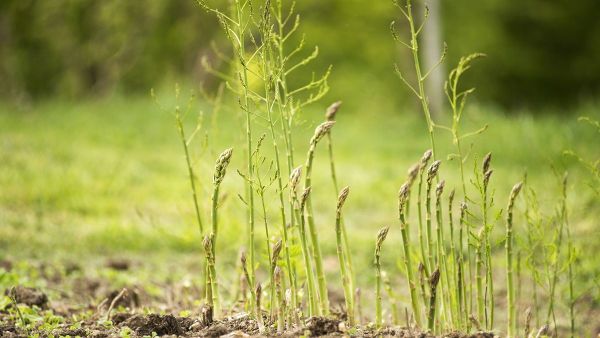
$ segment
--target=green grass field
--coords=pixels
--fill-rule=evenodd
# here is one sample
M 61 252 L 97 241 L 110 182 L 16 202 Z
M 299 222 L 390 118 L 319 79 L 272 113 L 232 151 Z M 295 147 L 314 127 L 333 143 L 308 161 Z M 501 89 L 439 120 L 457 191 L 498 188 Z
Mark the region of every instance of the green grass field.
M 160 271 L 182 257 L 189 261 L 202 260 L 201 241 L 195 224 L 184 158 L 172 115 L 160 109 L 149 97 L 120 97 L 82 102 L 51 101 L 24 108 L 6 104 L 0 105 L 0 256 L 14 261 L 101 259 L 116 256 L 135 256 Z M 503 208 L 511 187 L 527 172 L 529 187 L 535 189 L 545 212 L 551 212 L 558 200 L 561 181 L 555 173 L 568 170 L 571 176 L 568 205 L 576 243 L 585 250 L 579 257 L 577 285 L 586 296 L 581 302 L 582 318 L 599 312 L 598 267 L 593 255 L 585 254 L 600 249 L 597 240 L 597 221 L 600 217 L 598 201 L 587 184 L 590 177 L 578 162 L 562 153 L 571 148 L 586 159 L 598 158 L 600 142 L 597 132 L 588 125 L 577 121 L 577 116 L 598 116 L 598 106 L 586 105 L 573 114 L 527 114 L 505 115 L 495 109 L 476 107 L 466 111 L 464 131 L 475 130 L 485 124 L 490 125 L 486 132 L 468 140 L 472 145 L 467 165 L 470 174 L 474 162 L 490 151 L 494 157 L 492 186 L 495 192 L 495 214 Z M 356 267 L 359 287 L 373 290 L 372 255 L 377 230 L 386 224 L 391 226 L 389 238 L 384 245 L 382 262 L 388 272 L 400 275 L 395 266 L 400 253 L 396 205 L 398 189 L 405 179 L 407 170 L 428 147 L 425 126 L 418 113 L 409 110 L 396 112 L 379 111 L 375 104 L 370 112 L 340 111 L 333 131 L 339 183 L 351 186 L 352 192 L 345 207 L 345 216 Z M 221 236 L 218 243 L 220 264 L 233 266 L 237 260 L 237 253 L 245 244 L 245 205 L 235 196 L 243 191 L 243 181 L 235 171 L 244 167 L 244 140 L 241 132 L 242 116 L 230 107 L 225 107 L 214 117 L 208 107 L 204 116 L 205 127 L 198 135 L 193 151 L 199 181 L 204 219 L 208 221 L 210 191 L 214 160 L 223 148 L 234 147 L 233 161 L 223 185 Z M 332 285 L 341 285 L 336 270 L 334 220 L 336 197 L 330 178 L 326 150 L 318 149 L 313 186 L 316 211 L 327 271 Z M 321 123 L 326 103 L 305 113 L 295 135 L 297 163 L 301 163 L 315 124 Z M 449 188 L 458 187 L 458 166 L 443 155 L 442 174 Z M 439 130 L 441 155 L 452 153 L 450 137 Z M 268 211 L 273 225 L 277 222 L 276 196 L 272 192 Z M 499 238 L 504 228 L 500 217 L 493 233 Z M 166 108 L 174 104 L 168 94 L 159 99 Z M 500 257 L 504 250 L 499 239 L 492 250 Z M 178 273 L 194 276 L 201 272 L 192 270 Z M 158 272 L 149 279 L 167 279 Z M 591 332 L 596 328 L 586 325 L 581 332 Z M 200 109 L 195 106 L 192 115 Z

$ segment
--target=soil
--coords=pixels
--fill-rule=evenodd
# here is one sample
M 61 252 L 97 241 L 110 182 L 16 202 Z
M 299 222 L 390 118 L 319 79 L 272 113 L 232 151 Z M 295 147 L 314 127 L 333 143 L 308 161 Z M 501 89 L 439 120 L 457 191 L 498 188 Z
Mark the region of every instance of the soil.
M 169 290 L 169 296 L 152 296 L 139 285 L 126 286 L 124 293 L 122 286 L 117 287 L 110 281 L 101 277 L 85 277 L 84 268 L 64 265 L 61 269 L 50 269 L 44 265 L 44 271 L 63 271 L 63 275 L 53 273 L 43 274 L 44 289 L 27 287 L 20 285 L 6 289 L 3 293 L 20 305 L 21 313 L 28 308 L 39 316 L 36 322 L 26 317 L 21 319 L 12 303 L 0 309 L 0 337 L 12 338 L 37 336 L 42 337 L 83 337 L 102 338 L 127 336 L 132 337 L 154 336 L 214 337 L 280 336 L 285 337 L 308 336 L 411 337 L 429 338 L 434 336 L 406 328 L 394 327 L 377 330 L 370 326 L 349 328 L 344 324 L 343 316 L 335 313 L 331 318 L 317 317 L 306 318 L 298 325 L 288 328 L 284 333 L 277 333 L 275 324 L 268 317 L 267 313 L 263 314 L 266 330 L 261 334 L 257 322 L 241 310 L 235 310 L 228 317 L 213 320 L 211 309 L 205 306 L 193 309 L 193 301 L 180 299 L 172 300 L 173 296 L 199 299 L 201 292 L 180 293 L 181 286 L 173 285 L 161 285 L 161 290 Z M 131 262 L 127 261 L 127 266 L 109 261 L 104 264 L 104 268 L 121 271 L 126 275 L 134 273 Z M 451 333 L 443 336 L 453 338 L 486 338 L 494 336 L 488 333 L 469 335 L 458 333 Z M 47 318 L 60 315 L 61 320 L 49 326 Z M 22 320 L 29 321 L 27 329 L 22 325 Z M 108 310 L 113 302 L 113 308 Z

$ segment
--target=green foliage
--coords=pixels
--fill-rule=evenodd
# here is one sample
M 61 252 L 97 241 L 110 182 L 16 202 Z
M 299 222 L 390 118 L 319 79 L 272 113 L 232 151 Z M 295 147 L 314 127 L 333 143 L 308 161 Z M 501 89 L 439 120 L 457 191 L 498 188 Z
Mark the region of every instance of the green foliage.
M 201 68 L 203 56 L 221 68 L 218 49 L 225 53 L 229 50 L 220 34 L 217 20 L 200 9 L 194 1 L 157 0 L 148 2 L 109 0 L 102 1 L 84 0 L 29 1 L 5 0 L 0 3 L 0 78 L 0 97 L 14 99 L 56 96 L 78 97 L 107 93 L 118 89 L 127 93 L 144 92 L 174 77 L 188 81 L 214 84 Z M 451 63 L 476 50 L 490 55 L 466 80 L 478 84 L 480 100 L 514 107 L 523 104 L 552 104 L 578 101 L 581 94 L 597 95 L 600 84 L 600 67 L 596 61 L 600 58 L 600 25 L 595 16 L 600 6 L 596 0 L 527 1 L 518 5 L 504 1 L 495 0 L 482 2 L 457 1 L 452 4 L 441 2 L 443 40 L 449 44 L 448 59 Z M 397 79 L 390 70 L 394 60 L 410 58 L 410 53 L 390 44 L 387 22 L 400 19 L 393 10 L 391 1 L 378 1 L 367 4 L 359 0 L 299 1 L 297 8 L 303 19 L 303 26 L 297 35 L 290 38 L 289 45 L 296 45 L 305 37 L 305 46 L 319 46 L 319 59 L 314 62 L 315 70 L 324 71 L 332 64 L 336 65 L 331 77 L 332 97 L 344 99 L 350 111 L 360 111 L 367 115 L 379 114 L 406 101 L 408 96 L 396 90 Z M 291 85 L 305 83 L 311 76 L 310 71 L 290 80 Z M 415 10 L 422 13 L 422 1 L 415 1 Z M 374 111 L 369 103 L 379 101 L 380 109 Z M 212 4 L 222 5 L 222 1 L 211 1 Z
M 3 79 L 0 89 L 0 95 L 11 97 L 24 95 L 36 98 L 57 95 L 77 97 L 92 94 L 101 94 L 120 88 L 129 91 L 145 91 L 164 80 L 165 74 L 182 74 L 198 67 L 199 55 L 209 48 L 207 44 L 216 28 L 213 22 L 208 20 L 192 1 L 176 1 L 162 0 L 147 2 L 126 1 L 60 0 L 51 2 L 8 0 L 0 3 L 0 31 L 3 41 L 0 51 L 0 75 Z

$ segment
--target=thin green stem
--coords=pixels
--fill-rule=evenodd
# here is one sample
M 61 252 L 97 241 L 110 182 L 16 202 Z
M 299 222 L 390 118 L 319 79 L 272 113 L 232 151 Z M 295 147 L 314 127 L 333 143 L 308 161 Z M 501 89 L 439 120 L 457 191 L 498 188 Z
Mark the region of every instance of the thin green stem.
M 312 245 L 312 252 L 317 274 L 319 290 L 320 310 L 322 314 L 327 315 L 329 312 L 329 303 L 327 285 L 323 267 L 322 256 L 315 222 L 311 196 L 309 194 L 306 201 L 306 213 Z M 315 150 L 319 140 L 325 136 L 333 126 L 334 122 L 330 121 L 322 124 L 317 127 L 311 141 L 307 156 L 306 169 L 304 187 L 306 189 L 311 186 L 311 178 L 314 155 Z
M 343 215 L 340 215 L 340 225 L 342 237 L 342 248 L 343 252 L 344 260 L 346 264 L 349 275 L 348 281 L 350 290 L 354 290 L 355 281 L 355 276 L 353 266 L 352 257 L 350 253 L 349 246 L 347 231 L 344 220 Z M 331 131 L 327 135 L 328 146 L 331 174 L 332 181 L 336 192 L 338 191 L 338 185 L 335 164 L 333 148 L 333 143 Z M 352 297 L 353 293 L 351 291 L 350 296 Z
M 436 151 L 434 131 L 434 123 L 431 116 L 429 105 L 425 90 L 425 83 L 420 63 L 419 52 L 418 34 L 413 17 L 411 1 L 407 0 L 407 8 L 406 12 L 411 34 L 411 41 L 410 41 L 413 60 L 418 86 L 418 90 L 419 98 L 427 124 L 429 137 L 434 161 L 436 158 Z
M 516 336 L 516 318 L 513 273 L 513 247 L 514 243 L 513 232 L 513 209 L 515 200 L 522 186 L 522 183 L 518 183 L 513 188 L 509 200 L 507 209 L 506 230 L 506 242 L 505 247 L 506 249 L 507 275 L 507 337 L 511 338 Z
M 374 261 L 376 272 L 376 328 L 379 329 L 383 326 L 382 309 L 382 294 L 381 290 L 382 278 L 380 258 L 381 258 L 381 247 L 386 237 L 390 227 L 385 227 L 378 232 L 376 244 L 375 248 Z
M 428 316 L 428 328 L 431 332 L 435 332 L 435 325 L 436 309 L 437 287 L 440 277 L 440 273 L 439 269 L 435 269 L 432 273 L 431 277 L 429 278 L 430 292 L 430 298 Z
M 410 292 L 411 302 L 413 313 L 417 326 L 421 327 L 421 316 L 416 287 L 416 281 L 414 277 L 410 248 L 410 243 L 408 239 L 407 228 L 407 221 L 405 215 L 405 204 L 410 193 L 410 187 L 408 183 L 405 183 L 401 188 L 399 194 L 399 201 L 398 208 L 404 256 L 404 266 L 406 270 L 408 287 Z
M 239 0 L 235 0 L 235 5 L 234 9 L 236 13 L 238 23 L 236 33 L 238 37 L 239 41 L 231 41 L 238 53 L 241 70 L 241 84 L 243 88 L 242 102 L 246 120 L 245 131 L 246 135 L 247 165 L 247 172 L 249 180 L 247 182 L 246 189 L 248 196 L 248 215 L 250 258 L 250 275 L 251 279 L 249 282 L 251 286 L 255 281 L 255 237 L 254 229 L 255 223 L 254 192 L 252 188 L 251 181 L 254 170 L 252 160 L 252 129 L 250 103 L 249 104 L 248 71 L 246 61 L 242 58 L 246 55 L 245 48 L 246 25 L 244 21 L 243 10 Z M 234 44 L 239 43 L 238 47 Z
M 343 288 L 344 292 L 347 315 L 350 326 L 354 326 L 355 324 L 353 294 L 353 290 L 351 281 L 351 277 L 349 273 L 343 247 L 342 226 L 341 220 L 342 216 L 342 209 L 349 192 L 349 188 L 345 187 L 340 193 L 338 200 L 336 211 L 336 219 L 335 224 L 337 251 Z
M 190 157 L 188 144 L 183 125 L 182 117 L 177 109 L 176 114 L 176 119 L 177 127 L 180 137 L 184 151 L 186 163 L 188 171 L 188 175 L 192 192 L 192 198 L 195 210 L 196 219 L 201 236 L 204 232 L 202 219 L 198 200 L 194 174 L 192 162 Z
M 300 220 L 299 229 L 300 236 L 306 276 L 308 287 L 308 294 L 309 316 L 315 316 L 319 314 L 319 308 L 317 304 L 318 300 L 318 296 L 314 280 L 312 262 L 310 258 L 310 252 L 308 246 L 308 239 L 306 233 L 306 225 L 305 206 L 306 200 L 310 192 L 310 188 L 306 188 L 304 192 L 298 209 L 296 209 L 297 216 Z

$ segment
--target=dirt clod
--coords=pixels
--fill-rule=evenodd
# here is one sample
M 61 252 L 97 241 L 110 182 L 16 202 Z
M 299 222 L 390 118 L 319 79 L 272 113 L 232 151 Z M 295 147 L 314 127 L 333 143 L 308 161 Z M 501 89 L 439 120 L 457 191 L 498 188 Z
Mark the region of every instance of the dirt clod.
M 111 320 L 112 321 L 114 325 L 118 325 L 124 322 L 133 316 L 132 314 L 124 312 L 120 312 L 122 313 L 114 313 L 116 314 L 112 315 Z
M 306 329 L 310 331 L 310 336 L 321 336 L 328 335 L 341 332 L 340 327 L 341 320 L 322 317 L 311 317 L 306 320 L 305 325 L 306 323 Z
M 11 261 L 4 259 L 2 260 L 0 260 L 0 268 L 2 268 L 7 271 L 11 271 L 13 265 Z
M 24 304 L 30 306 L 37 306 L 44 309 L 47 308 L 48 300 L 47 296 L 42 292 L 36 289 L 22 286 L 17 286 L 10 289 L 5 290 L 5 295 L 6 295 L 12 298 L 18 303 Z
M 219 337 L 229 333 L 230 330 L 229 330 L 227 326 L 221 323 L 216 323 L 202 331 L 203 336 L 214 337 Z
M 106 266 L 111 269 L 119 271 L 125 271 L 129 270 L 131 266 L 131 262 L 129 260 L 120 258 L 115 258 L 111 259 L 106 262 Z
M 81 328 L 77 329 L 60 329 L 54 330 L 52 331 L 52 335 L 56 337 L 68 337 L 66 336 L 73 337 L 83 337 L 87 335 L 87 333 L 85 329 Z
M 116 300 L 115 307 L 122 306 L 124 307 L 135 308 L 140 306 L 140 299 L 138 291 L 134 288 L 128 288 L 126 292 L 122 296 Z M 121 293 L 122 289 L 112 290 L 106 297 L 108 301 L 108 304 L 111 304 L 116 297 Z
M 150 335 L 154 332 L 158 335 L 181 335 L 183 332 L 176 317 L 172 315 L 165 315 L 151 314 L 149 315 L 133 315 L 122 323 L 121 326 L 126 326 L 132 329 L 139 335 Z

